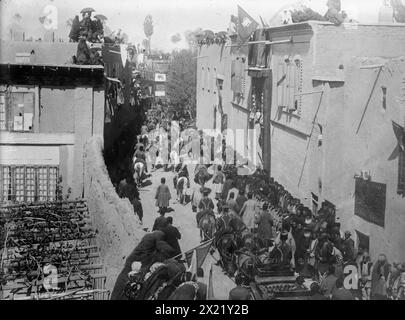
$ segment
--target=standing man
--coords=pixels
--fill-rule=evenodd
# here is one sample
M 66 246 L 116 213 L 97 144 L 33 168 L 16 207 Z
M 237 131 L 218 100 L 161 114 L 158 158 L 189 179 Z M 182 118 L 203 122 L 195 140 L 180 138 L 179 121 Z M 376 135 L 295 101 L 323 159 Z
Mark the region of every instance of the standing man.
M 224 183 L 225 181 L 225 176 L 223 172 L 222 171 L 222 166 L 218 164 L 217 171 L 213 180 L 214 187 L 215 197 L 216 200 L 220 200 Z
M 232 183 L 232 188 L 230 189 L 228 193 L 227 200 L 227 202 L 230 198 L 231 193 L 235 194 L 234 195 L 234 198 L 235 200 L 238 196 L 239 194 L 239 190 L 240 189 L 236 188 L 236 182 L 234 181 L 233 185 Z
M 387 292 L 389 276 L 391 271 L 391 267 L 388 262 L 385 254 L 380 254 L 377 261 L 374 265 L 372 269 L 371 280 L 371 300 L 387 300 Z
M 166 210 L 169 206 L 169 202 L 171 198 L 171 196 L 169 188 L 166 184 L 166 180 L 167 179 L 163 178 L 161 180 L 161 184 L 157 189 L 155 197 L 156 201 L 156 206 L 162 211 L 163 208 L 166 212 Z
M 167 212 L 165 208 L 161 208 L 159 211 L 160 215 L 157 219 L 156 217 L 152 230 L 153 231 L 160 230 L 160 231 L 164 230 L 167 226 L 167 218 L 165 217 L 165 213 Z
M 179 231 L 176 227 L 173 226 L 173 218 L 171 217 L 167 217 L 166 220 L 167 225 L 163 230 L 166 236 L 166 241 L 171 247 L 175 249 L 173 256 L 176 256 L 181 254 L 181 248 L 180 250 L 179 240 L 181 239 L 181 235 Z
M 355 246 L 354 241 L 355 240 L 351 239 L 351 233 L 350 231 L 346 231 L 344 234 L 343 249 L 343 258 L 345 262 L 350 262 L 354 261 L 355 257 L 354 256 Z
M 238 205 L 239 208 L 243 208 L 244 205 L 248 199 L 245 195 L 245 191 L 244 190 L 240 190 L 239 194 L 236 199 L 236 201 Z
M 239 214 L 240 209 L 235 199 L 235 194 L 232 192 L 230 192 L 228 199 L 226 203 L 230 210 L 234 212 L 234 214 Z
M 191 202 L 192 200 L 192 211 L 196 213 L 201 200 L 203 197 L 202 195 L 200 186 L 196 184 L 197 185 L 194 185 L 192 197 Z
M 268 204 L 264 202 L 262 211 L 259 217 L 258 222 L 257 237 L 262 240 L 263 243 L 265 247 L 269 247 L 270 245 L 271 240 L 273 237 L 272 231 L 273 225 L 273 219 L 268 209 Z

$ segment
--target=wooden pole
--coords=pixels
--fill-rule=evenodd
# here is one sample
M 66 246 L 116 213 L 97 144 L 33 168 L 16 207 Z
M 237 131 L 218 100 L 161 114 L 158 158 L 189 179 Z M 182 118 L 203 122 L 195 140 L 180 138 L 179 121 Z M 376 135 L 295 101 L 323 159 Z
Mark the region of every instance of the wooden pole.
M 380 66 L 379 69 L 377 76 L 375 80 L 371 91 L 369 96 L 365 107 L 361 118 L 357 129 L 356 132 L 357 135 L 359 131 L 365 115 L 372 97 L 374 91 L 378 81 L 380 75 L 382 70 L 382 66 Z
M 308 140 L 305 157 L 301 172 L 298 184 L 298 188 L 299 187 L 303 176 L 304 170 L 306 164 L 308 153 L 309 146 L 311 141 L 311 139 L 315 125 L 317 116 L 320 109 L 320 107 L 322 103 L 323 93 L 324 93 L 322 90 L 322 92 L 318 106 L 317 110 L 314 117 L 310 135 L 309 134 Z

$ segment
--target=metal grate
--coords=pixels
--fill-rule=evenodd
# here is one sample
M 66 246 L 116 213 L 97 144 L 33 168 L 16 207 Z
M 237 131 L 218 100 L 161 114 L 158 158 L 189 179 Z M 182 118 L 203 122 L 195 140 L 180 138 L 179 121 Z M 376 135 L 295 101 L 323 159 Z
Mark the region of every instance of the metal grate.
M 38 170 L 38 198 L 40 202 L 45 201 L 47 201 L 48 195 L 48 168 L 46 167 L 40 167 Z
M 25 190 L 25 167 L 15 167 L 14 171 L 15 187 L 15 201 L 18 202 L 24 202 L 25 198 L 24 196 Z
M 30 203 L 36 202 L 35 201 L 36 181 L 36 177 L 35 168 L 31 167 L 26 167 L 25 182 L 25 202 Z
M 0 202 L 23 202 L 30 203 L 40 201 L 38 202 L 56 201 L 56 197 L 58 182 L 59 170 L 57 166 L 6 166 L 0 166 L 1 180 L 1 185 Z
M 4 202 L 11 201 L 12 199 L 11 200 L 12 189 L 11 168 L 5 166 L 1 168 L 2 194 L 1 195 Z

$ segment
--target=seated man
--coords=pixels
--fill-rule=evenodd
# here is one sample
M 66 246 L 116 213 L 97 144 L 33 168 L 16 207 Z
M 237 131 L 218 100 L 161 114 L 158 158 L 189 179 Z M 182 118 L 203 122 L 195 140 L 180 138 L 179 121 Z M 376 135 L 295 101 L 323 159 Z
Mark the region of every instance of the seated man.
M 119 275 L 114 286 L 110 299 L 111 300 L 128 300 L 124 293 L 124 289 L 126 284 L 128 280 L 128 275 L 132 268 L 133 262 L 137 261 L 141 263 L 141 269 L 138 271 L 144 274 L 155 261 L 154 253 L 156 249 L 157 242 L 165 239 L 165 234 L 161 231 L 154 231 L 156 232 L 149 233 L 144 236 L 141 241 L 128 257 L 126 261 L 123 269 Z

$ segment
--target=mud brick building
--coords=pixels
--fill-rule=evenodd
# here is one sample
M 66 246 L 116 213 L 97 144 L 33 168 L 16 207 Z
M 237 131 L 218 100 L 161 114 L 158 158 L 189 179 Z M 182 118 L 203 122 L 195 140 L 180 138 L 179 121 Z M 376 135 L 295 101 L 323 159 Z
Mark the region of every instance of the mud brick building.
M 226 45 L 202 46 L 199 53 L 197 80 L 197 123 L 199 128 L 218 128 L 220 122 L 216 112 L 218 88 L 222 88 L 222 104 L 229 124 L 236 128 L 248 128 L 250 121 L 248 115 L 258 110 L 262 112 L 262 155 L 265 168 L 269 170 L 271 176 L 315 212 L 323 205 L 335 208 L 342 230 L 350 230 L 358 244 L 369 249 L 373 259 L 381 252 L 387 253 L 388 259 L 398 261 L 405 258 L 405 201 L 404 197 L 405 173 L 404 129 L 405 123 L 405 24 L 344 24 L 337 26 L 327 22 L 309 21 L 307 22 L 257 30 L 247 46 L 247 53 Z M 241 77 L 241 94 L 235 96 L 234 76 Z M 245 58 L 243 68 L 234 68 L 239 56 Z M 242 104 L 234 103 L 237 96 L 244 97 Z
M 103 136 L 104 124 L 104 66 L 75 65 L 68 62 L 76 54 L 77 44 L 69 43 L 1 41 L 0 50 L 0 202 L 21 202 L 54 201 L 58 182 L 62 179 L 61 185 L 64 196 L 71 188 L 71 198 L 83 197 L 83 147 L 87 139 L 95 135 Z

